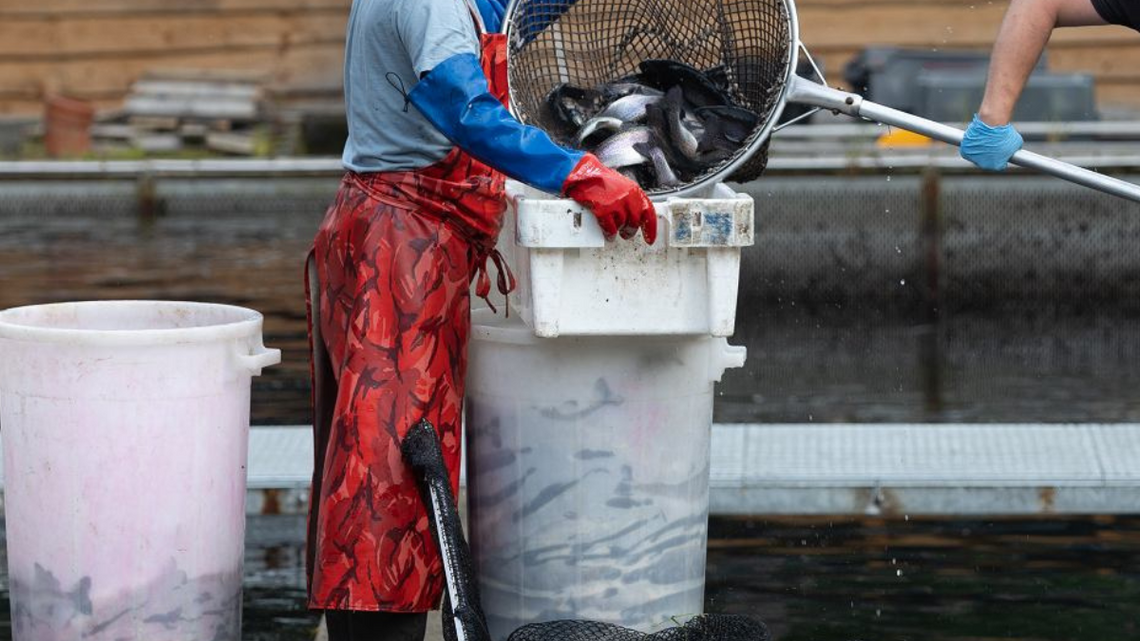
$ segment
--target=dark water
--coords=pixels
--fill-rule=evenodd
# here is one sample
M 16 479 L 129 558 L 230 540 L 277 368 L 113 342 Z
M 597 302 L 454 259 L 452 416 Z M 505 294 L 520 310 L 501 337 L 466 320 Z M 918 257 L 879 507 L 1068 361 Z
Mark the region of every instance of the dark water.
M 766 621 L 779 641 L 985 641 L 1131 641 L 1140 637 L 1140 517 L 1095 517 L 1067 519 L 967 520 L 910 519 L 904 520 L 801 518 L 772 520 L 715 518 L 711 521 L 705 611 L 749 614 Z M 311 641 L 318 619 L 304 609 L 303 518 L 295 516 L 253 516 L 248 520 L 243 638 L 247 641 Z M 0 639 L 10 639 L 6 590 L 0 593 Z
M 1027 641 L 1131 640 L 1140 636 L 1140 521 L 1135 518 L 1100 517 L 1087 519 L 980 521 L 958 520 L 915 520 L 903 521 L 804 519 L 773 521 L 714 519 L 711 526 L 706 606 L 709 610 L 757 614 L 769 623 L 781 641 L 801 641 L 853 639 L 888 641 L 957 641 L 995 639 Z
M 1140 518 L 1093 517 L 1045 520 L 713 520 L 709 553 L 708 610 L 753 613 L 770 623 L 781 641 L 845 639 L 951 641 L 1002 639 L 1029 641 L 1121 641 L 1140 637 Z M 716 420 L 733 422 L 966 421 L 991 422 L 1134 421 L 1140 418 L 1140 316 L 1129 306 L 1043 300 L 999 308 L 963 309 L 936 317 L 912 305 L 893 306 L 888 296 L 871 304 L 807 305 L 755 296 L 741 307 L 734 342 L 749 347 L 748 365 L 727 374 L 717 393 Z M 259 425 L 308 423 L 308 390 L 301 267 L 314 230 L 336 181 L 292 178 L 287 181 L 171 181 L 162 185 L 163 203 L 156 217 L 136 215 L 137 198 L 131 183 L 0 184 L 0 307 L 46 302 L 108 298 L 191 299 L 245 305 L 266 314 L 265 344 L 283 349 L 285 360 L 254 381 L 253 418 Z M 251 518 L 246 573 L 245 639 L 261 641 L 310 640 L 317 619 L 303 610 L 302 521 L 294 516 Z
M 797 253 L 786 238 L 777 245 L 747 249 L 736 332 L 731 342 L 749 347 L 749 360 L 743 369 L 729 371 L 718 389 L 717 420 L 729 422 L 878 422 L 1009 422 L 1134 421 L 1140 413 L 1140 304 L 1129 299 L 1032 299 L 1002 306 L 969 307 L 934 318 L 914 302 L 910 284 L 867 301 L 849 300 L 835 305 L 786 299 L 777 285 L 748 278 L 751 251 L 785 256 L 779 270 L 789 278 L 799 270 Z M 253 420 L 257 424 L 296 424 L 309 422 L 302 266 L 310 241 L 337 181 L 324 178 L 296 178 L 285 180 L 171 180 L 161 183 L 159 216 L 138 216 L 135 188 L 130 182 L 0 183 L 0 308 L 23 304 L 99 298 L 162 298 L 225 302 L 252 307 L 266 315 L 265 342 L 283 350 L 283 363 L 268 369 L 254 384 Z M 1139 246 L 1117 260 L 1140 264 Z M 894 253 L 893 245 L 880 243 L 862 251 Z M 890 282 L 907 281 L 906 266 L 900 264 L 898 278 Z M 806 247 L 814 237 L 806 231 L 799 236 Z

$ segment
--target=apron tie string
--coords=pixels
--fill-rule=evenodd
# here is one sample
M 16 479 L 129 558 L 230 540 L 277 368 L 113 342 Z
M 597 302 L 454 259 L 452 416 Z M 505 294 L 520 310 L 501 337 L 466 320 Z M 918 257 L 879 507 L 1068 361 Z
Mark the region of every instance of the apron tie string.
M 490 299 L 491 283 L 487 268 L 488 258 L 494 263 L 497 269 L 497 289 L 503 295 L 506 302 L 506 315 L 509 319 L 509 295 L 517 286 L 516 278 L 497 248 L 481 248 L 476 255 L 475 259 L 476 265 L 476 295 L 484 300 L 493 313 L 497 313 L 497 309 Z

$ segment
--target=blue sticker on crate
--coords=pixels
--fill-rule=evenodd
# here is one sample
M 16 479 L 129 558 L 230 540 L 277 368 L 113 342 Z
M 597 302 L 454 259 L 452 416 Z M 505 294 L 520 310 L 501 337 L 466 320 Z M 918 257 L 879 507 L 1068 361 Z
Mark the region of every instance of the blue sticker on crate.
M 688 211 L 675 213 L 673 219 L 673 244 L 680 246 L 692 245 L 709 246 L 725 246 L 733 243 L 735 218 L 731 212 L 714 212 Z

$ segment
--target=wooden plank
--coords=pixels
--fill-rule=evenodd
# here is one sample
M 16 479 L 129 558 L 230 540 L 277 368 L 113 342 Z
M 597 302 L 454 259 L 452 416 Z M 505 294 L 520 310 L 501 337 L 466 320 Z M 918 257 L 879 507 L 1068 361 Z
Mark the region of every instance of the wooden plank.
M 156 80 L 143 80 L 131 84 L 130 92 L 134 96 L 142 96 L 170 98 L 174 97 L 204 99 L 218 99 L 256 101 L 263 97 L 264 90 L 256 84 L 249 83 Z M 148 72 L 144 78 L 153 76 L 153 72 Z
M 0 60 L 60 61 L 76 57 L 106 56 L 119 57 L 127 55 L 190 53 L 237 48 L 265 47 L 282 49 L 316 43 L 344 43 L 345 18 L 339 15 L 327 16 L 269 14 L 248 16 L 191 16 L 172 18 L 94 18 L 59 20 L 29 25 L 0 19 Z
M 225 132 L 209 132 L 206 136 L 206 147 L 216 151 L 240 155 L 252 155 L 256 153 L 257 142 L 255 136 L 247 133 Z
M 18 0 L 0 0 L 0 17 L 11 19 L 39 19 L 75 16 L 106 15 L 151 15 L 160 14 L 171 15 L 216 12 L 220 11 L 239 12 L 341 12 L 346 14 L 351 5 L 351 0 L 181 0 L 177 3 L 166 0 L 54 0 L 45 3 L 31 4 Z
M 213 85 L 230 85 L 243 86 L 264 84 L 269 78 L 267 73 L 263 72 L 238 69 L 188 69 L 155 67 L 147 71 L 139 81 L 142 82 L 207 83 Z
M 111 123 L 100 124 L 96 123 L 90 127 L 90 134 L 93 139 L 130 140 L 137 134 L 136 128 L 129 124 Z
M 7 98 L 0 96 L 0 116 L 39 117 L 43 112 L 43 103 L 41 99 Z M 102 100 L 90 101 L 100 113 L 114 110 L 120 104 L 118 99 L 106 99 Z
M 185 141 L 193 141 L 200 142 L 204 141 L 206 136 L 209 132 L 209 126 L 202 123 L 187 122 L 180 125 L 178 132 L 179 136 Z
M 125 100 L 124 110 L 131 115 L 162 116 L 171 116 L 183 118 L 244 120 L 254 120 L 259 113 L 258 105 L 254 100 L 243 98 L 212 97 L 208 95 L 176 96 L 132 95 Z
M 173 131 L 179 127 L 179 122 L 178 118 L 169 116 L 133 115 L 129 117 L 129 123 L 136 131 L 140 130 L 151 131 Z
M 296 46 L 282 52 L 274 48 L 239 51 L 219 51 L 189 54 L 130 56 L 111 61 L 95 59 L 77 59 L 54 63 L 21 63 L 0 60 L 0 88 L 9 91 L 19 91 L 21 96 L 41 97 L 48 90 L 74 93 L 80 96 L 108 97 L 112 95 L 123 96 L 133 82 L 155 67 L 173 67 L 259 71 L 268 73 L 270 82 L 287 85 L 294 79 L 301 81 L 320 75 L 339 74 L 343 64 L 343 43 Z
M 1137 62 L 1140 58 L 1140 38 L 1134 37 L 1128 46 L 1119 46 L 1108 49 L 1091 44 L 1075 47 L 1057 47 L 1052 45 L 1048 48 L 1050 68 L 1055 71 L 1074 72 L 1086 72 L 1093 71 L 1098 77 L 1106 77 L 1117 74 L 1130 74 L 1137 71 Z
M 889 11 L 861 6 L 803 8 L 799 11 L 801 39 L 810 50 L 823 46 L 846 46 L 859 50 L 868 44 L 906 46 L 989 46 L 996 33 L 1004 8 L 986 4 L 975 11 L 964 8 L 922 4 L 896 7 Z
M 133 146 L 145 152 L 151 153 L 160 152 L 173 152 L 182 149 L 182 139 L 178 134 L 166 133 L 139 132 L 132 140 Z
M 912 6 L 902 6 L 885 11 L 880 8 L 857 5 L 835 8 L 818 7 L 801 10 L 799 14 L 802 39 L 811 51 L 822 46 L 846 45 L 858 50 L 869 44 L 881 45 L 991 49 L 1004 13 L 1003 5 L 980 5 L 975 9 L 952 4 L 948 6 L 917 4 Z M 1050 46 L 1101 46 L 1133 43 L 1137 41 L 1136 33 L 1116 26 L 1056 30 Z
M 1101 82 L 1097 84 L 1096 93 L 1098 108 L 1102 110 L 1109 108 L 1124 108 L 1135 109 L 1140 108 L 1140 80 L 1121 83 L 1109 82 Z

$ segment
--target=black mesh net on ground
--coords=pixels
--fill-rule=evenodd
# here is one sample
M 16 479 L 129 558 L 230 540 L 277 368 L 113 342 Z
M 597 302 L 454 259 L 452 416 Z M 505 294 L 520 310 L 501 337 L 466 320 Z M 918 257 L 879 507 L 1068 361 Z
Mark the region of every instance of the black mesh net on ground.
M 578 620 L 563 620 L 531 624 L 519 628 L 509 636 L 508 641 L 752 641 L 770 641 L 771 636 L 766 626 L 760 621 L 741 615 L 708 614 L 695 617 L 680 625 L 652 633 L 646 633 L 607 623 Z
M 443 633 L 446 641 L 492 641 L 480 603 L 470 556 L 435 430 L 428 421 L 422 420 L 408 432 L 402 444 L 403 458 L 415 472 L 422 499 L 428 511 L 432 531 L 444 561 L 446 591 L 443 607 Z M 747 616 L 710 614 L 697 616 L 680 625 L 649 634 L 612 624 L 585 620 L 563 620 L 525 625 L 512 632 L 507 641 L 771 641 L 771 636 L 764 624 Z

